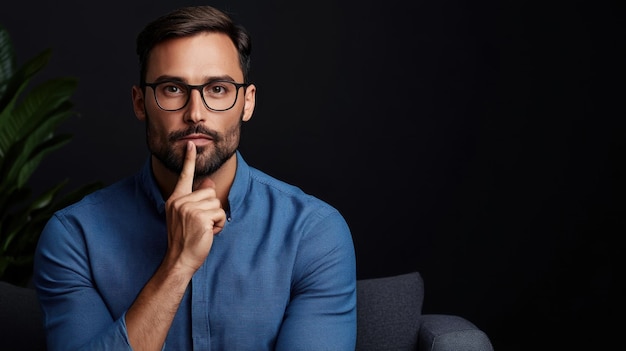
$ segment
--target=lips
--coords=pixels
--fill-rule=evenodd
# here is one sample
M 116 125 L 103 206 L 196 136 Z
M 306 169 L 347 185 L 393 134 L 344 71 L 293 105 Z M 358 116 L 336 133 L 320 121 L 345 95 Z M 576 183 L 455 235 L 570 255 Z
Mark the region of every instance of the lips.
M 220 135 L 216 132 L 205 127 L 201 125 L 191 126 L 184 130 L 180 130 L 172 132 L 168 135 L 168 138 L 171 143 L 176 143 L 182 141 L 188 141 L 190 140 L 197 144 L 205 144 L 210 142 L 219 143 L 220 139 Z
M 183 137 L 179 138 L 179 141 L 191 141 L 198 146 L 203 146 L 208 144 L 212 142 L 213 138 L 205 134 L 194 133 L 194 134 L 187 135 Z

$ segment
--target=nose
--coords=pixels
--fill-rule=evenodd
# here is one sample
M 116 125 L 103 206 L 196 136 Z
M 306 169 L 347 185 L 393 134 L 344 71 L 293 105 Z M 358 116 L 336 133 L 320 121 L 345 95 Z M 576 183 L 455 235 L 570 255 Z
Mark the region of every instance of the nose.
M 207 109 L 204 104 L 203 99 L 201 95 L 201 91 L 198 89 L 191 89 L 190 95 L 188 103 L 186 107 L 185 120 L 188 123 L 195 124 L 200 122 L 204 120 Z

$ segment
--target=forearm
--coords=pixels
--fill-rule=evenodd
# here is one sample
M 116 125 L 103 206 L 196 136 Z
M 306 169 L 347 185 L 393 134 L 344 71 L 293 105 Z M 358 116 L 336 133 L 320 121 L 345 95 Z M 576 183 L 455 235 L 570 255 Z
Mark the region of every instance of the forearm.
M 176 267 L 163 263 L 144 287 L 133 304 L 126 313 L 126 325 L 130 344 L 135 351 L 150 350 L 161 350 L 175 315 L 189 283 L 193 275 L 193 271 Z

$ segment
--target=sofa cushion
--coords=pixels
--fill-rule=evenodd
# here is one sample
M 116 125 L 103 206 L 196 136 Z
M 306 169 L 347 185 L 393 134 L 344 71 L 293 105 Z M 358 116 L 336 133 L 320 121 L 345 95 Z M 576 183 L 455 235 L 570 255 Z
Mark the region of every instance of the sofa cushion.
M 41 350 L 45 350 L 45 335 L 42 320 L 42 315 L 35 290 L 31 288 L 17 286 L 6 282 L 0 281 L 0 337 L 2 349 L 15 351 L 24 350 L 32 351 Z

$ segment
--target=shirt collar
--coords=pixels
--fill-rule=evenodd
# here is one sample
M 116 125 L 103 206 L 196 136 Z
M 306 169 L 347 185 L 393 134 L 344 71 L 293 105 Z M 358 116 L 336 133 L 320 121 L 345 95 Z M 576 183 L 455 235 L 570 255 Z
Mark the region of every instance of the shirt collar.
M 230 213 L 226 213 L 229 220 L 236 214 L 244 200 L 250 184 L 250 168 L 243 158 L 239 151 L 236 151 L 237 165 L 234 181 L 229 192 L 228 199 L 230 207 Z M 140 186 L 143 191 L 149 198 L 153 202 L 159 213 L 163 214 L 165 211 L 165 201 L 161 194 L 152 170 L 151 163 L 151 156 L 148 156 L 138 176 L 140 181 Z

